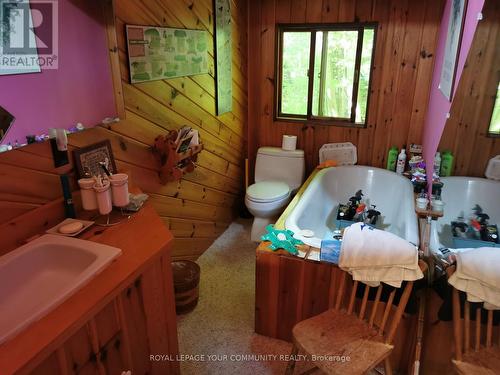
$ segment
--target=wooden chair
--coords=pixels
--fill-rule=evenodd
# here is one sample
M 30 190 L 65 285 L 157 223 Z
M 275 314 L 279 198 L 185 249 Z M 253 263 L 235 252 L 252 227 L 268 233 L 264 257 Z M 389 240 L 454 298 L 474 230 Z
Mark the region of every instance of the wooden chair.
M 471 307 L 472 304 L 465 300 L 462 309 L 460 299 L 460 292 L 453 287 L 452 296 L 453 327 L 455 346 L 455 357 L 452 361 L 456 370 L 459 374 L 478 375 L 487 375 L 500 374 L 500 326 L 496 346 L 493 342 L 493 311 L 485 309 L 481 307 Z M 449 277 L 454 272 L 455 268 L 450 266 L 448 273 Z M 471 317 L 473 321 L 471 328 Z
M 340 277 L 339 287 L 334 306 L 325 312 L 296 324 L 293 329 L 293 346 L 291 356 L 285 374 L 289 375 L 293 374 L 295 366 L 294 358 L 300 351 L 306 353 L 309 359 L 320 369 L 329 374 L 340 374 L 344 375 L 365 374 L 376 367 L 379 363 L 384 362 L 385 371 L 386 375 L 392 374 L 389 357 L 394 347 L 392 343 L 408 301 L 413 287 L 413 282 L 407 282 L 403 290 L 397 306 L 393 305 L 397 289 L 392 290 L 385 304 L 381 300 L 383 285 L 376 287 L 376 294 L 369 315 L 367 311 L 368 299 L 371 288 L 360 282 L 346 283 L 347 273 L 343 271 Z M 357 290 L 361 285 L 365 286 L 358 313 L 354 311 Z M 343 298 L 349 293 L 347 309 L 343 308 Z M 427 267 L 425 263 L 421 261 L 420 266 L 424 271 Z M 352 284 L 352 289 L 348 290 L 350 286 L 346 284 Z

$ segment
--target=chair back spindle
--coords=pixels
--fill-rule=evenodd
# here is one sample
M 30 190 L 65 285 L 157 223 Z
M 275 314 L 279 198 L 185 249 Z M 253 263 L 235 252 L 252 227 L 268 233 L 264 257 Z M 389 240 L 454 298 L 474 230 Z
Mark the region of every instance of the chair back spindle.
M 384 308 L 381 300 L 383 285 L 376 286 L 376 296 L 369 307 L 370 286 L 355 280 L 351 283 L 346 283 L 346 273 L 344 272 L 339 281 L 339 288 L 335 303 L 335 310 L 339 311 L 343 305 L 343 299 L 347 292 L 348 297 L 346 313 L 349 315 L 354 314 L 357 306 L 359 306 L 359 310 L 357 314 L 359 319 L 367 322 L 370 328 L 377 328 L 378 335 L 385 335 L 385 342 L 390 344 L 393 340 L 398 326 L 400 322 L 410 296 L 413 286 L 413 282 L 407 282 L 402 292 L 399 302 L 396 307 L 394 301 L 397 289 L 393 289 L 390 293 Z M 356 304 L 356 297 L 358 289 L 362 287 L 363 284 L 364 289 L 359 305 Z M 377 312 L 382 305 L 383 312 Z M 381 316 L 381 320 L 378 324 L 377 317 Z M 385 329 L 390 321 L 389 328 Z M 350 291 L 347 290 L 351 287 Z
M 352 288 L 348 307 L 347 314 L 352 314 L 354 306 L 357 289 L 359 283 L 357 282 L 359 281 L 354 281 Z
M 478 351 L 480 347 L 481 331 L 481 308 L 476 308 L 476 322 L 475 341 L 475 348 L 474 346 L 475 351 Z
M 471 337 L 471 303 L 465 300 L 462 309 L 460 301 L 460 293 L 457 289 L 453 288 L 452 295 L 452 306 L 453 330 L 455 345 L 455 358 L 458 362 L 463 360 L 463 356 L 471 353 L 471 350 L 477 352 L 484 348 L 491 348 L 493 345 L 493 320 L 494 314 L 493 310 L 487 310 L 482 307 L 476 307 L 473 309 L 475 322 L 473 324 L 473 337 Z M 500 347 L 500 325 L 498 331 L 498 344 Z
M 378 305 L 380 301 L 382 290 L 382 285 L 379 285 L 377 289 L 377 293 L 374 300 L 372 310 L 370 316 L 369 323 L 369 327 L 372 328 L 373 327 L 374 321 L 376 314 L 378 306 Z
M 338 294 L 335 303 L 335 310 L 338 311 L 340 310 L 344 294 L 345 289 L 346 277 L 346 272 L 342 271 L 341 272 L 339 287 Z

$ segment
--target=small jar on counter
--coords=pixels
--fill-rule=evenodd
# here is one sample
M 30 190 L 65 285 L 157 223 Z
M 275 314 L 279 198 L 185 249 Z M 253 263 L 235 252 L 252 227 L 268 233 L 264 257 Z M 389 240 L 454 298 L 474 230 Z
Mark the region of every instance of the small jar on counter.
M 112 197 L 113 205 L 117 207 L 126 207 L 129 203 L 128 177 L 128 175 L 123 173 L 118 173 L 110 176 L 110 180 L 112 192 Z
M 78 180 L 78 184 L 80 188 L 81 194 L 82 205 L 83 209 L 88 211 L 95 210 L 98 208 L 96 196 L 96 191 L 94 190 L 95 180 L 92 178 L 83 178 Z
M 99 212 L 101 215 L 105 215 L 109 214 L 112 210 L 112 201 L 110 185 L 109 181 L 105 180 L 101 186 L 95 184 L 93 188 L 95 190 Z

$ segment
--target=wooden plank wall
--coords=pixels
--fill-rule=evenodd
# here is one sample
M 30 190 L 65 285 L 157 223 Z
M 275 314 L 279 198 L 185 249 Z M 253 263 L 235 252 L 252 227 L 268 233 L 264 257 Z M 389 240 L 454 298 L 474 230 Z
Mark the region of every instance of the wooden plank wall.
M 175 237 L 173 258 L 196 259 L 232 221 L 244 190 L 243 184 L 247 109 L 247 0 L 232 0 L 233 42 L 233 112 L 215 117 L 215 93 L 213 69 L 213 44 L 209 43 L 210 74 L 179 78 L 133 85 L 129 84 L 124 24 L 154 25 L 207 30 L 212 35 L 212 0 L 143 0 L 115 0 L 115 17 L 111 16 L 111 22 L 115 21 L 117 50 L 111 45 L 111 56 L 118 52 L 119 58 L 112 63 L 118 108 L 123 120 L 106 128 L 98 127 L 70 136 L 70 150 L 106 139 L 111 141 L 118 168 L 131 172 L 134 183 L 150 195 L 156 209 Z M 20 222 L 34 209 L 58 199 L 62 196 L 58 173 L 72 173 L 72 165 L 54 170 L 48 143 L 32 145 L 0 155 L 0 234 L 13 225 L 12 221 Z M 149 148 L 155 137 L 171 129 L 177 129 L 186 124 L 198 130 L 205 149 L 199 156 L 197 169 L 178 183 L 160 184 L 157 175 L 157 165 Z M 48 220 L 42 221 L 25 232 L 35 232 L 47 226 Z M 108 36 L 114 36 L 108 21 Z
M 483 10 L 483 20 L 479 22 L 469 54 L 452 106 L 439 147 L 439 151 L 451 150 L 455 156 L 454 167 L 454 174 L 483 177 L 489 158 L 500 154 L 500 138 L 488 137 L 487 133 L 496 95 L 500 74 L 500 7 L 497 1 L 487 0 Z
M 280 146 L 283 133 L 298 135 L 298 147 L 305 150 L 309 170 L 318 163 L 318 149 L 325 143 L 350 141 L 358 147 L 358 163 L 380 167 L 385 165 L 387 151 L 391 145 L 401 146 L 420 142 L 433 67 L 437 35 L 444 5 L 444 0 L 424 0 L 420 1 L 402 0 L 255 0 L 250 3 L 249 16 L 249 28 L 254 36 L 249 41 L 250 50 L 254 51 L 249 68 L 249 147 L 249 151 L 252 162 L 258 145 Z M 366 129 L 291 123 L 282 121 L 273 121 L 273 108 L 275 65 L 275 41 L 276 23 L 329 23 L 375 21 L 379 23 L 373 72 L 372 89 Z

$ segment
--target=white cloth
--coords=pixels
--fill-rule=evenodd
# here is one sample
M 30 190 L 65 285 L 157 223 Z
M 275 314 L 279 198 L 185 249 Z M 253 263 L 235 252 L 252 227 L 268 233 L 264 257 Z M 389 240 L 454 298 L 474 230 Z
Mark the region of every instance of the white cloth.
M 339 263 L 339 267 L 353 275 L 354 280 L 360 281 L 372 286 L 377 286 L 382 282 L 397 287 L 401 286 L 402 281 L 413 281 L 424 277 L 418 265 L 418 251 L 416 247 L 405 240 L 389 232 L 372 228 L 362 223 L 355 223 L 345 229 L 343 237 Z
M 473 249 L 461 249 L 461 251 L 456 253 L 456 259 L 457 263 L 456 270 L 448 280 L 451 285 L 467 294 L 467 300 L 470 302 L 485 302 L 484 307 L 488 309 L 500 309 L 500 273 L 498 269 L 500 262 L 500 249 L 491 247 L 482 247 Z

